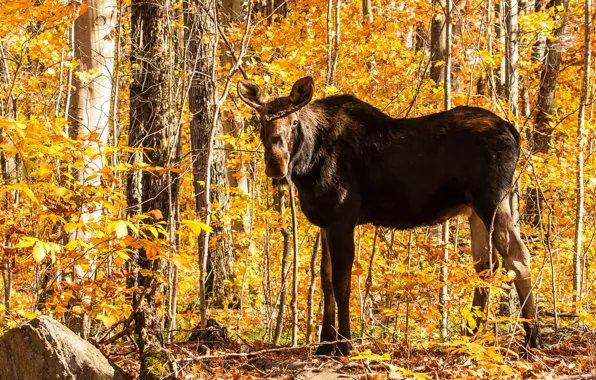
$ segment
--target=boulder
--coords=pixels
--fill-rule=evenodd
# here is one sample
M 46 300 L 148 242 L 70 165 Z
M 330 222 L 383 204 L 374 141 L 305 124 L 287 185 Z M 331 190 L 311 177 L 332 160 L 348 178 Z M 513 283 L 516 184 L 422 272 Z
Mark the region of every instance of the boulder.
M 321 368 L 319 369 L 308 369 L 301 372 L 296 376 L 296 380 L 327 380 L 356 379 L 357 377 L 352 375 L 346 374 L 327 368 Z
M 132 378 L 109 360 L 95 347 L 52 318 L 43 316 L 33 320 L 28 323 L 10 330 L 0 337 L 0 380 L 34 380 L 57 379 L 72 380 L 76 379 L 95 380 L 124 380 Z

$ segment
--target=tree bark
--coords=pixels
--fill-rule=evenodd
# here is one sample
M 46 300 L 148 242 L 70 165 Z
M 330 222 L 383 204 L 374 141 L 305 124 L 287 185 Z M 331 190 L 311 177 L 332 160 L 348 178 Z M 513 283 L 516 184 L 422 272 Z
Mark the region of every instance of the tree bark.
M 425 48 L 427 44 L 428 34 L 427 30 L 425 28 L 423 23 L 422 22 L 418 22 L 416 23 L 415 32 L 415 41 L 414 48 L 415 52 L 424 51 Z
M 341 0 L 336 0 L 335 6 L 333 6 L 333 0 L 328 0 L 327 25 L 327 40 L 328 44 L 327 59 L 327 73 L 326 84 L 330 86 L 335 85 L 337 64 L 339 56 L 340 26 L 341 15 L 340 10 L 341 4 Z M 332 25 L 331 18 L 335 14 L 335 18 Z M 331 30 L 333 24 L 333 35 L 332 37 Z
M 232 22 L 238 21 L 243 13 L 243 4 L 241 0 L 223 0 L 221 10 L 219 17 L 222 29 L 226 34 Z M 250 188 L 250 180 L 244 167 L 241 162 L 241 168 L 228 168 L 227 174 L 228 184 L 230 188 L 237 188 L 244 196 L 251 197 Z M 239 116 L 235 116 L 234 112 L 223 112 L 222 123 L 223 133 L 238 138 L 246 127 L 243 118 Z M 240 48 L 239 44 L 229 46 L 227 42 L 222 39 L 220 46 L 222 53 L 220 56 L 220 66 L 231 66 L 235 63 L 237 52 Z M 250 215 L 247 207 L 245 216 L 242 220 L 232 223 L 231 228 L 233 232 L 248 232 L 250 221 Z M 226 150 L 226 162 L 235 158 L 236 152 Z M 245 75 L 244 79 L 248 79 Z M 253 249 L 254 247 L 248 248 Z
M 443 261 L 441 265 L 441 280 L 444 284 L 441 289 L 439 299 L 441 314 L 441 337 L 444 341 L 448 339 L 449 333 L 448 327 L 449 317 L 448 311 L 449 307 L 448 269 L 449 251 L 448 247 L 449 241 L 449 221 L 444 221 L 442 228 L 442 243 L 444 244 L 443 257 Z M 444 86 L 445 90 L 444 101 L 444 106 L 445 112 L 451 108 L 451 42 L 451 18 L 452 0 L 445 0 L 445 43 Z
M 569 0 L 552 0 L 548 2 L 547 8 L 558 7 L 563 6 L 563 13 L 560 26 L 554 32 L 555 39 L 545 41 L 545 51 L 544 64 L 540 76 L 540 81 L 534 123 L 534 130 L 528 132 L 528 137 L 530 154 L 541 153 L 548 153 L 553 131 L 552 120 L 550 115 L 553 115 L 555 110 L 554 106 L 556 93 L 556 89 L 561 60 L 561 40 L 566 28 L 568 6 Z M 529 187 L 526 197 L 526 203 L 525 216 L 526 222 L 530 224 L 535 228 L 539 228 L 542 215 L 543 201 L 541 193 L 537 188 Z M 534 46 L 534 59 L 540 60 L 540 46 Z
M 179 39 L 170 22 L 176 18 L 173 13 L 174 5 L 170 0 L 133 0 L 131 6 L 131 31 L 132 47 L 131 52 L 132 82 L 130 86 L 130 117 L 129 146 L 143 149 L 143 154 L 132 156 L 133 160 L 140 159 L 148 165 L 168 168 L 176 165 L 180 157 L 180 124 L 177 116 L 180 110 L 174 94 L 176 83 L 174 75 L 177 67 L 176 56 Z M 140 379 L 159 379 L 171 375 L 172 369 L 167 356 L 163 350 L 162 324 L 157 312 L 157 298 L 159 285 L 156 275 L 162 271 L 160 260 L 154 253 L 141 248 L 137 252 L 136 262 L 141 271 L 137 281 L 141 290 L 134 293 L 133 304 L 136 338 L 141 354 Z M 127 186 L 127 197 L 130 214 L 147 213 L 153 210 L 159 210 L 164 220 L 169 221 L 172 217 L 171 212 L 178 209 L 170 203 L 179 199 L 179 177 L 171 171 L 162 174 L 152 171 L 143 171 L 142 173 L 129 175 Z M 150 218 L 142 220 L 146 225 L 159 220 L 154 212 Z M 160 233 L 159 238 L 167 240 L 168 236 Z
M 507 85 L 507 49 L 506 26 L 506 20 L 505 15 L 506 9 L 504 0 L 501 0 L 495 7 L 496 18 L 495 22 L 496 34 L 500 49 L 505 53 L 501 59 L 499 69 L 499 73 L 497 78 L 496 89 L 497 95 L 504 98 L 506 97 Z
M 515 117 L 519 116 L 519 67 L 518 63 L 519 59 L 519 28 L 518 19 L 519 7 L 518 0 L 507 0 L 506 9 L 507 41 L 507 52 L 506 56 L 507 64 L 507 87 L 506 92 L 510 105 L 510 110 Z M 519 230 L 520 213 L 519 209 L 520 191 L 521 187 L 520 178 L 517 179 L 512 186 L 510 201 L 510 206 L 514 225 Z M 511 286 L 508 292 L 508 302 L 500 304 L 503 306 L 502 313 L 508 317 L 512 316 L 514 310 L 512 306 L 516 304 L 515 300 L 517 295 L 514 286 Z M 513 285 L 511 280 L 510 285 Z
M 532 153 L 547 153 L 549 149 L 549 145 L 551 141 L 553 128 L 551 116 L 554 112 L 554 106 L 556 94 L 556 89 L 561 61 L 562 39 L 566 28 L 569 0 L 554 0 L 550 2 L 548 8 L 553 7 L 557 8 L 563 6 L 563 12 L 560 26 L 554 32 L 555 38 L 547 41 L 546 46 L 547 51 L 543 69 L 540 76 L 540 85 L 538 93 L 537 108 L 535 119 L 535 129 L 531 135 L 530 144 Z
M 109 120 L 112 90 L 112 77 L 114 61 L 115 40 L 111 34 L 116 26 L 117 12 L 116 0 L 89 0 L 87 11 L 74 21 L 74 57 L 80 62 L 77 71 L 84 73 L 92 71 L 100 75 L 74 75 L 72 82 L 75 91 L 71 94 L 68 112 L 68 119 L 70 123 L 69 134 L 72 139 L 83 138 L 92 133 L 97 135 L 96 139 L 88 140 L 86 144 L 93 154 L 84 158 L 84 169 L 73 173 L 81 183 L 87 186 L 101 186 L 101 176 L 100 172 L 104 167 L 104 157 L 99 154 L 101 148 L 107 144 L 110 130 L 109 125 Z M 69 312 L 65 317 L 68 327 L 84 338 L 88 336 L 90 322 L 86 314 L 79 316 Z M 96 221 L 102 214 L 101 208 L 96 208 L 93 212 L 82 211 L 78 219 L 85 224 Z M 80 282 L 80 278 L 85 276 L 77 264 L 73 270 L 73 276 L 76 282 Z M 65 238 L 69 240 L 89 238 L 90 236 L 79 236 L 76 230 Z M 88 302 L 88 300 L 74 300 L 69 305 L 74 306 L 75 302 Z
M 185 2 L 184 22 L 188 49 L 188 59 L 187 66 L 190 73 L 189 108 L 190 112 L 191 153 L 196 209 L 203 219 L 207 218 L 206 212 L 205 185 L 207 177 L 206 167 L 211 129 L 215 127 L 215 135 L 222 134 L 221 118 L 217 115 L 216 98 L 217 94 L 216 59 L 217 42 L 214 36 L 217 31 L 215 22 L 217 15 L 215 1 L 208 1 L 192 10 L 189 2 Z M 229 208 L 228 179 L 223 141 L 215 139 L 213 143 L 212 160 L 210 169 L 212 186 L 209 202 L 218 204 L 219 208 L 212 211 L 214 217 L 211 221 L 214 232 L 210 235 L 211 239 L 207 242 L 202 235 L 199 239 L 199 248 L 200 256 L 207 252 L 207 268 L 205 276 L 205 295 L 215 307 L 223 307 L 229 299 L 229 288 L 226 284 L 232 277 L 232 269 L 234 261 L 233 251 L 231 247 L 231 228 L 223 216 Z M 205 244 L 210 245 L 206 251 Z
M 445 67 L 443 67 L 446 57 L 446 41 L 445 14 L 445 0 L 433 0 L 434 12 L 431 24 L 430 52 L 431 56 L 430 78 L 434 81 L 437 88 L 444 80 Z
M 375 20 L 373 19 L 372 4 L 372 0 L 362 0 L 362 4 L 363 12 L 364 23 L 371 23 Z
M 576 215 L 573 266 L 574 301 L 579 301 L 582 296 L 582 240 L 584 209 L 584 153 L 586 137 L 584 136 L 585 132 L 585 116 L 586 106 L 588 102 L 591 64 L 591 0 L 585 0 L 584 10 L 585 14 L 584 27 L 584 69 L 581 94 L 580 105 L 578 116 L 578 143 L 577 168 L 578 172 L 577 177 L 576 194 Z
M 519 33 L 518 16 L 518 0 L 507 0 L 507 10 L 506 14 L 507 30 L 507 93 L 512 113 L 517 116 L 518 114 L 519 86 L 519 70 L 518 66 L 519 54 L 519 46 L 518 37 Z

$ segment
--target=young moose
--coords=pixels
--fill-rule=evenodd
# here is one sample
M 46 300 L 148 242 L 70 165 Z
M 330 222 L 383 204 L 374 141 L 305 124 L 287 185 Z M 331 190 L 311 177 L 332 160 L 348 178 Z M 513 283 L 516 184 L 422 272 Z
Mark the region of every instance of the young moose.
M 354 227 L 365 223 L 401 229 L 437 224 L 459 215 L 468 215 L 471 228 L 472 251 L 476 272 L 490 273 L 490 263 L 498 264 L 496 250 L 502 255 L 505 267 L 516 272 L 515 284 L 522 306 L 522 317 L 528 320 L 534 319 L 536 310 L 531 288 L 529 253 L 513 224 L 509 203 L 510 190 L 520 148 L 520 135 L 512 125 L 487 110 L 471 107 L 458 107 L 448 111 L 411 119 L 393 119 L 372 106 L 349 95 L 332 96 L 312 102 L 314 82 L 310 76 L 295 82 L 289 96 L 271 98 L 254 82 L 242 80 L 238 84 L 238 94 L 243 101 L 258 111 L 261 123 L 260 137 L 265 149 L 266 176 L 277 178 L 285 178 L 299 189 L 301 207 L 308 220 L 323 229 L 326 247 L 321 264 L 324 300 L 322 342 L 350 339 L 349 308 L 351 273 L 354 256 Z M 540 344 L 538 326 L 524 321 L 526 347 L 535 348 Z M 336 348 L 342 356 L 349 353 L 350 343 L 320 345 L 316 354 L 330 354 Z M 472 306 L 485 309 L 487 298 L 485 290 L 476 288 Z M 335 329 L 335 304 L 337 304 L 339 329 Z M 491 239 L 488 234 L 491 226 L 495 229 Z

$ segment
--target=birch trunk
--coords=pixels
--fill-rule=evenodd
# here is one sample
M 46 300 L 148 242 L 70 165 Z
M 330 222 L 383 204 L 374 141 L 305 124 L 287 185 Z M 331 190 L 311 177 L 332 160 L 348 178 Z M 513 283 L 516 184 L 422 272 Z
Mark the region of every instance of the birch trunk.
M 101 170 L 105 167 L 104 156 L 100 154 L 102 146 L 107 145 L 110 132 L 109 123 L 112 89 L 112 77 L 114 62 L 115 41 L 113 34 L 117 19 L 117 0 L 89 0 L 87 11 L 74 21 L 73 39 L 74 57 L 80 62 L 72 79 L 74 90 L 70 97 L 68 119 L 70 123 L 69 134 L 71 138 L 87 140 L 86 146 L 90 154 L 84 157 L 84 169 L 74 173 L 83 186 L 101 186 Z M 88 335 L 90 323 L 87 315 L 79 316 L 69 313 L 65 316 L 68 327 L 85 339 Z M 102 213 L 101 207 L 90 206 L 93 211 L 88 211 L 85 205 L 78 217 L 81 222 L 87 225 L 97 222 Z M 79 281 L 88 274 L 77 265 L 73 269 L 75 281 Z M 76 230 L 66 238 L 70 240 L 91 238 L 92 232 L 82 237 Z M 73 302 L 88 303 L 89 299 L 81 299 Z M 98 136 L 93 139 L 87 139 L 90 134 Z M 90 72 L 94 75 L 84 75 Z
M 573 273 L 574 297 L 574 301 L 579 301 L 582 296 L 582 235 L 584 211 L 584 151 L 586 139 L 585 132 L 585 114 L 588 101 L 591 64 L 591 0 L 585 0 L 584 9 L 585 14 L 584 27 L 584 44 L 585 48 L 584 53 L 584 69 L 581 94 L 580 105 L 578 116 L 578 143 L 577 168 L 578 172 L 577 177 L 576 194 L 576 217 L 573 265 L 574 269 Z

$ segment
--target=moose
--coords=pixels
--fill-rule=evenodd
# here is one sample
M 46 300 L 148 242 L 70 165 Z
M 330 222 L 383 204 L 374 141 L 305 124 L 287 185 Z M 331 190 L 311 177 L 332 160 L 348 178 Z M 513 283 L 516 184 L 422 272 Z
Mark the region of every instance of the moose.
M 520 150 L 520 135 L 513 125 L 486 109 L 463 106 L 421 117 L 395 119 L 351 95 L 335 95 L 311 102 L 315 87 L 313 77 L 305 77 L 294 83 L 289 96 L 269 97 L 260 86 L 250 80 L 239 80 L 237 87 L 239 97 L 258 112 L 260 121 L 260 138 L 264 148 L 265 172 L 268 177 L 284 179 L 298 188 L 301 209 L 310 222 L 321 228 L 324 246 L 321 267 L 324 308 L 321 344 L 315 353 L 321 355 L 337 354 L 348 355 L 351 348 L 349 305 L 352 266 L 354 259 L 354 230 L 357 225 L 371 223 L 376 226 L 406 229 L 437 224 L 459 215 L 467 216 L 470 224 L 472 253 L 475 270 L 484 277 L 499 266 L 496 251 L 502 256 L 505 268 L 516 273 L 514 282 L 522 307 L 526 348 L 540 348 L 539 328 L 535 320 L 536 308 L 532 292 L 529 253 L 514 225 L 510 207 L 511 188 Z M 484 310 L 487 302 L 486 289 L 475 288 L 472 307 Z M 338 329 L 335 329 L 336 305 Z

